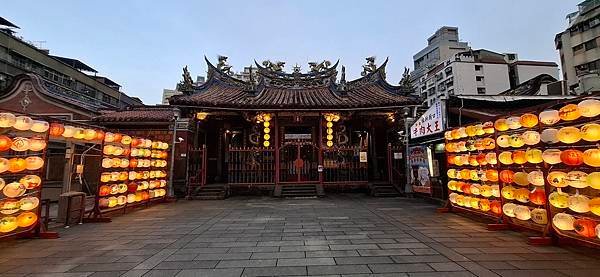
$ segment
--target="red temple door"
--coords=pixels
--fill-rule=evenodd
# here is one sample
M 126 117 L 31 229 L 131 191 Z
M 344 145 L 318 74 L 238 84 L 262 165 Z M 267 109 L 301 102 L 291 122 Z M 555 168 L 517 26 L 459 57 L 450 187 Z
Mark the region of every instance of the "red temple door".
M 288 142 L 280 148 L 280 182 L 285 183 L 297 183 L 318 182 L 319 180 L 318 167 L 318 148 L 309 142 Z

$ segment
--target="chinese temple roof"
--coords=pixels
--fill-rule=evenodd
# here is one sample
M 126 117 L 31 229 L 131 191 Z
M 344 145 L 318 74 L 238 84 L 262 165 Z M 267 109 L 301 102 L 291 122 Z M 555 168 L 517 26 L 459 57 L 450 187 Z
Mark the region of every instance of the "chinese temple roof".
M 93 118 L 93 121 L 106 123 L 111 122 L 171 122 L 173 119 L 176 112 L 176 107 L 170 106 L 136 106 L 121 110 L 101 110 L 99 116 Z
M 411 91 L 403 87 L 389 84 L 385 79 L 385 70 L 387 59 L 379 68 L 372 64 L 371 70 L 365 72 L 361 78 L 345 82 L 345 70 L 343 66 L 341 80 L 337 81 L 337 63 L 331 66 L 327 63 L 311 64 L 311 71 L 302 74 L 297 66 L 292 73 L 287 73 L 282 70 L 283 63 L 272 63 L 266 60 L 262 66 L 256 62 L 256 71 L 250 73 L 250 80 L 243 81 L 235 78 L 228 71 L 230 67 L 224 67 L 221 62 L 216 68 L 206 59 L 208 67 L 208 79 L 206 83 L 180 95 L 172 97 L 170 101 L 171 105 L 206 108 L 240 109 L 244 110 L 287 109 L 317 110 L 326 109 L 357 109 L 380 108 L 395 108 L 407 105 L 414 105 L 419 103 L 418 99 L 411 95 Z

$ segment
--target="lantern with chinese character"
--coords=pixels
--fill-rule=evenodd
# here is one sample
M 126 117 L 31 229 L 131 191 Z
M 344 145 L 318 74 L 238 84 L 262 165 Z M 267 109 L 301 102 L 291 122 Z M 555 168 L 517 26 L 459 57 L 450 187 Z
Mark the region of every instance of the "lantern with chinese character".
M 579 189 L 588 187 L 587 178 L 588 174 L 584 172 L 580 171 L 571 171 L 569 172 L 568 172 L 564 180 L 565 180 L 566 185 Z
M 539 115 L 539 121 L 545 125 L 553 125 L 560 121 L 559 112 L 560 111 L 554 110 L 544 110 L 546 111 L 542 111 Z
M 559 171 L 552 171 L 548 173 L 547 180 L 549 183 L 551 185 L 558 188 L 566 187 L 568 186 L 565 179 L 566 179 L 567 175 L 565 172 Z
M 564 164 L 572 166 L 575 166 L 580 165 L 584 163 L 584 153 L 578 150 L 574 149 L 570 149 L 568 150 L 562 151 L 561 156 L 561 160 Z M 589 151 L 591 149 L 589 149 L 585 151 Z M 599 158 L 600 156 L 600 150 L 599 152 Z
M 594 117 L 598 115 L 600 115 L 600 100 L 594 99 L 586 99 L 577 104 L 579 112 L 580 112 L 581 116 L 588 117 Z
M 578 106 L 575 104 L 569 104 L 559 109 L 559 118 L 565 121 L 570 121 L 578 119 L 581 115 L 579 111 Z
M 527 113 L 520 116 L 520 122 L 523 127 L 530 128 L 536 126 L 538 123 L 538 118 L 535 114 Z
M 497 119 L 494 124 L 494 128 L 498 131 L 506 131 L 510 128 L 509 127 L 507 120 L 503 118 L 499 119 Z
M 0 128 L 9 128 L 13 126 L 16 122 L 16 117 L 14 114 L 10 113 L 0 113 Z
M 18 130 L 25 131 L 30 130 L 33 124 L 33 120 L 29 117 L 25 116 L 17 116 L 15 120 L 16 120 L 13 126 L 13 128 L 17 129 Z
M 583 161 L 586 165 L 594 167 L 600 167 L 600 149 L 596 148 L 594 149 L 589 149 L 583 152 Z
M 513 203 L 506 203 L 502 208 L 504 214 L 509 217 L 515 217 L 515 212 L 514 214 L 516 207 L 517 209 L 517 205 Z
M 557 138 L 562 142 L 568 144 L 572 144 L 577 142 L 581 140 L 582 137 L 579 129 L 575 127 L 564 127 L 559 130 L 557 134 Z
M 590 211 L 589 202 L 589 198 L 585 196 L 580 194 L 578 192 L 574 195 L 569 196 L 568 201 L 568 205 L 569 209 L 578 213 L 586 213 Z
M 595 142 L 600 140 L 600 124 L 592 123 L 588 124 L 585 124 L 585 125 L 581 127 L 581 138 L 586 141 L 591 142 Z
M 534 204 L 539 205 L 544 205 L 546 201 L 545 198 L 545 194 L 544 190 L 536 188 L 534 190 L 530 192 L 529 196 L 529 200 Z
M 34 156 L 30 157 L 28 157 L 25 159 L 26 167 L 27 170 L 37 170 L 41 168 L 44 164 L 44 160 L 40 157 Z
M 46 142 L 44 139 L 38 138 L 33 138 L 29 140 L 29 150 L 34 151 L 40 151 L 46 148 Z
M 49 128 L 49 132 L 50 136 L 55 136 L 53 137 L 61 136 L 65 130 L 65 128 L 63 124 L 57 123 L 51 123 Z
M 31 127 L 31 131 L 41 133 L 46 132 L 49 128 L 49 123 L 45 121 L 39 120 L 34 120 L 32 125 Z
M 552 192 L 548 197 L 548 199 L 551 205 L 557 208 L 562 208 L 560 209 L 567 208 L 568 206 L 569 194 L 563 192 L 559 190 L 559 191 Z
M 543 172 L 539 170 L 535 170 L 533 171 L 532 171 L 527 174 L 527 178 L 528 182 L 535 186 L 544 186 L 544 181 L 545 183 Z
M 560 157 L 562 152 L 562 151 L 558 149 L 547 149 L 542 153 L 542 157 L 543 161 L 551 165 L 558 164 L 562 162 Z

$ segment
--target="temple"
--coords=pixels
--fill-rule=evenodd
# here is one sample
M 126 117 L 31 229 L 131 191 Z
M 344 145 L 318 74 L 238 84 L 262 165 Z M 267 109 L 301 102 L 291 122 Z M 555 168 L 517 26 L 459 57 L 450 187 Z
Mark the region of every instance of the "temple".
M 332 64 L 326 60 L 320 63 L 310 63 L 310 70 L 304 74 L 297 65 L 291 73 L 283 72 L 283 62 L 270 62 L 256 63 L 247 80 L 233 78 L 225 59 L 220 58 L 216 67 L 207 58 L 208 76 L 206 83 L 196 87 L 186 82 L 186 77 L 178 87 L 185 94 L 172 97 L 169 104 L 180 109 L 182 118 L 193 118 L 189 125 L 187 195 L 193 197 L 211 184 L 223 184 L 232 190 L 242 189 L 271 192 L 275 195 L 307 188 L 307 194 L 321 194 L 328 189 L 347 189 L 367 186 L 371 182 L 390 181 L 389 145 L 397 145 L 400 141 L 398 132 L 404 129 L 397 124 L 420 101 L 411 94 L 411 88 L 392 85 L 386 81 L 385 70 L 387 60 L 380 66 L 376 66 L 374 58 L 368 58 L 361 78 L 346 82 L 344 66 L 338 81 L 338 63 Z

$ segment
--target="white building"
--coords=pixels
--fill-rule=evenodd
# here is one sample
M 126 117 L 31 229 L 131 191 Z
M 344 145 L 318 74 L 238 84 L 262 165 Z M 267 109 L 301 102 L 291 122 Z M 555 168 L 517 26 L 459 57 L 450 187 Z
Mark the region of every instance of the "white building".
M 428 45 L 426 47 L 413 56 L 414 69 L 411 73 L 411 83 L 419 79 L 429 70 L 439 64 L 440 61 L 445 61 L 457 53 L 469 50 L 470 48 L 467 42 L 460 42 L 459 40 L 458 27 L 452 27 L 444 26 L 439 29 L 431 36 L 427 39 Z
M 559 50 L 563 77 L 566 82 L 566 89 L 570 92 L 576 94 L 582 94 L 600 90 L 600 49 L 598 46 L 600 43 L 600 0 L 588 0 L 578 4 L 578 11 L 567 15 L 569 22 L 568 28 L 564 31 L 556 35 L 555 40 L 556 49 Z
M 436 66 L 428 71 L 414 83 L 415 92 L 421 97 L 428 106 L 438 99 L 445 99 L 449 95 L 495 95 L 515 87 L 542 74 L 547 74 L 555 79 L 559 78 L 558 65 L 552 62 L 524 61 L 519 61 L 516 54 L 502 54 L 483 49 L 460 52 L 441 62 Z

